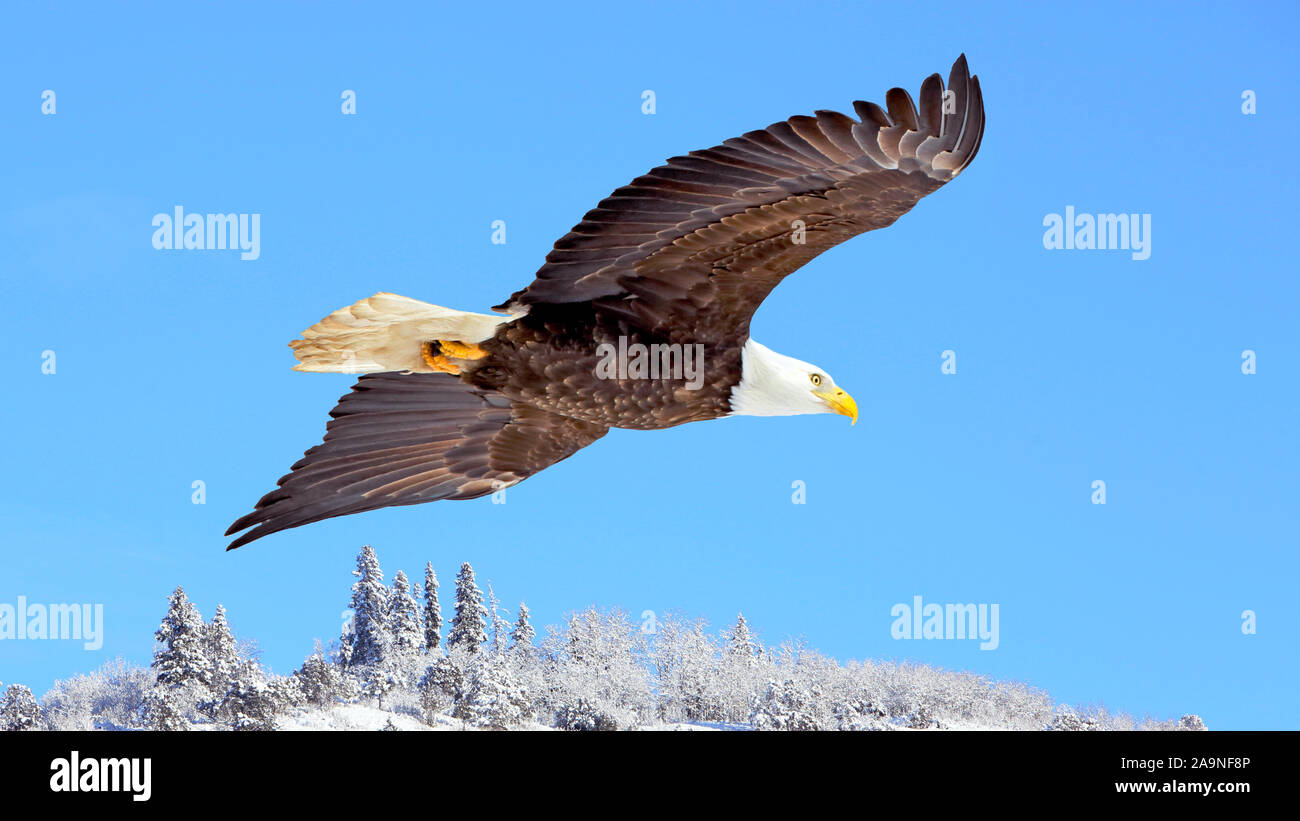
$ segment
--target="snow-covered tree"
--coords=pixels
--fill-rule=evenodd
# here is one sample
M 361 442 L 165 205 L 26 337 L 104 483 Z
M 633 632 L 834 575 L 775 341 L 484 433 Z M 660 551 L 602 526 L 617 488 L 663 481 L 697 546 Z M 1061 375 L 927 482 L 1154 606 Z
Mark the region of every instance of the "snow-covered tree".
M 399 688 L 402 682 L 395 670 L 383 664 L 375 664 L 364 668 L 360 681 L 362 695 L 375 699 L 378 707 L 383 708 L 385 697 L 395 689 Z
M 572 731 L 615 731 L 619 729 L 616 718 L 601 710 L 584 697 L 579 697 L 562 703 L 556 708 L 554 719 L 556 729 Z
M 944 724 L 935 714 L 935 709 L 929 705 L 924 705 L 906 717 L 905 723 L 908 728 L 916 730 L 947 729 L 948 725 Z
M 737 620 L 728 637 L 727 650 L 729 654 L 749 660 L 755 660 L 758 648 L 743 614 L 738 613 Z
M 1177 730 L 1184 731 L 1206 731 L 1208 728 L 1202 719 L 1197 714 L 1186 714 L 1180 718 L 1177 726 Z
M 1095 731 L 1101 729 L 1097 722 L 1090 717 L 1078 715 L 1073 709 L 1067 706 L 1062 706 L 1045 729 L 1051 731 Z M 931 718 L 928 714 L 924 718 Z
M 508 620 L 501 610 L 499 600 L 496 596 L 490 581 L 488 587 L 488 611 L 491 629 L 491 635 L 490 650 L 493 655 L 502 655 L 506 651 L 508 638 Z
M 386 622 L 391 641 L 390 648 L 392 653 L 403 659 L 415 656 L 424 645 L 425 640 L 420 622 L 420 613 L 418 604 L 411 594 L 409 582 L 404 572 L 400 570 L 395 575 L 393 585 L 388 595 L 388 605 Z
M 365 545 L 358 556 L 356 569 L 352 573 L 358 578 L 352 587 L 351 609 L 353 613 L 350 652 L 348 659 L 348 666 L 364 666 L 378 663 L 383 659 L 388 643 L 388 632 L 386 628 L 387 593 L 378 559 L 370 545 Z
M 689 622 L 670 614 L 659 621 L 654 643 L 654 663 L 659 694 L 659 710 L 662 718 L 674 721 L 701 721 L 716 722 L 728 720 L 727 708 L 719 696 L 719 649 L 713 636 L 705 632 L 706 624 L 700 620 Z
M 423 587 L 424 595 L 424 629 L 425 649 L 432 650 L 439 648 L 441 640 L 442 619 L 438 596 L 438 590 L 439 584 L 430 561 L 426 566 L 425 578 Z
M 342 677 L 337 668 L 326 660 L 322 649 L 318 644 L 312 655 L 308 657 L 294 675 L 298 682 L 298 688 L 307 704 L 319 707 L 333 706 L 342 693 Z
M 239 729 L 236 725 L 253 719 L 261 712 L 275 712 L 275 704 L 268 707 L 260 703 L 262 699 L 270 700 L 271 696 L 266 686 L 267 674 L 254 659 L 243 659 L 232 673 L 226 687 L 204 706 L 205 710 L 216 722 L 225 724 L 232 729 Z
M 477 585 L 472 567 L 467 562 L 462 565 L 456 581 L 455 611 L 447 641 L 448 650 L 460 650 L 469 654 L 476 654 L 487 639 L 487 611 L 483 601 L 483 595 Z
M 38 703 L 29 688 L 20 684 L 11 684 L 6 691 L 4 699 L 0 703 L 0 730 L 9 731 L 29 731 L 43 729 L 43 716 Z
M 51 729 L 62 731 L 72 731 L 100 729 L 123 729 L 137 724 L 140 709 L 146 694 L 154 685 L 155 678 L 150 670 L 130 664 L 119 658 L 104 663 L 98 670 L 59 681 L 41 698 L 41 708 Z
M 796 731 L 819 730 L 823 728 L 817 717 L 815 703 L 820 694 L 816 689 L 805 689 L 792 679 L 780 681 L 770 680 L 764 693 L 755 699 L 750 725 L 757 730 L 777 730 Z
M 449 658 L 443 656 L 429 666 L 419 685 L 420 703 L 426 715 L 426 721 L 432 723 L 435 716 L 447 710 L 463 697 L 464 677 L 459 665 Z
M 141 705 L 139 719 L 141 726 L 149 730 L 171 732 L 189 730 L 191 725 L 177 701 L 175 689 L 167 686 L 154 686 L 148 691 Z
M 530 613 L 525 603 L 521 602 L 519 606 L 518 615 L 510 636 L 510 650 L 522 653 L 526 653 L 532 651 L 536 633 L 530 622 Z
M 353 643 L 353 633 L 351 627 L 351 621 L 349 620 L 340 638 L 331 642 L 331 659 L 335 661 L 341 669 L 346 670 L 351 667 L 351 663 Z
M 707 710 L 714 713 L 717 720 L 738 724 L 747 722 L 755 696 L 765 692 L 767 679 L 774 674 L 773 666 L 766 656 L 761 645 L 756 639 L 743 615 L 738 614 L 736 623 L 724 634 L 719 657 L 713 664 L 715 668 L 710 686 L 706 688 L 711 694 L 701 702 L 707 702 Z
M 795 641 L 765 649 L 742 615 L 724 632 L 706 631 L 706 623 L 672 616 L 634 625 L 624 613 L 592 609 L 572 614 L 563 628 L 547 627 L 540 645 L 523 602 L 511 628 L 489 584 L 487 606 L 468 563 L 457 577 L 455 616 L 443 651 L 436 576 L 427 564 L 423 590 L 413 589 L 403 572 L 386 588 L 374 553 L 367 546 L 358 559 L 353 601 L 358 629 L 345 627 L 345 640 L 326 654 L 319 645 L 291 677 L 271 677 L 258 663 L 255 645 L 235 640 L 221 606 L 207 626 L 180 587 L 170 596 L 168 613 L 156 633 L 158 644 L 152 670 L 110 661 L 100 671 L 58 682 L 38 704 L 25 686 L 0 687 L 0 728 L 185 730 L 204 720 L 236 729 L 275 729 L 277 717 L 367 696 L 394 715 L 422 710 L 431 725 L 449 712 L 476 726 L 493 729 L 526 726 L 536 718 L 568 731 L 626 729 L 664 721 L 746 723 L 763 730 L 865 730 L 964 727 L 1069 730 L 1115 729 L 1204 730 L 1204 723 L 1193 714 L 1176 721 L 1138 720 L 1097 707 L 1082 715 L 1056 705 L 1043 691 L 968 673 L 952 673 L 913 663 L 850 662 L 846 666 Z
M 840 731 L 868 731 L 893 729 L 887 722 L 888 712 L 871 702 L 858 699 L 837 701 L 832 707 L 831 712 L 835 719 L 834 728 Z
M 531 718 L 531 709 L 528 694 L 511 673 L 508 663 L 502 655 L 493 654 L 482 656 L 472 665 L 469 685 L 463 698 L 457 706 L 455 716 L 481 728 L 504 730 L 519 726 Z
M 287 676 L 270 676 L 266 682 L 266 687 L 274 705 L 277 714 L 283 714 L 307 704 L 306 697 L 300 686 L 300 680 L 292 674 Z
M 224 606 L 219 603 L 211 622 L 204 627 L 204 649 L 211 669 L 210 684 L 215 691 L 223 691 L 240 663 L 235 640 L 228 623 Z
M 207 696 L 211 691 L 213 670 L 208 657 L 205 639 L 205 625 L 197 609 L 190 601 L 181 587 L 177 587 L 169 599 L 168 611 L 155 634 L 157 645 L 152 666 L 157 683 L 177 690 L 178 703 L 184 708 Z
M 654 699 L 650 686 L 645 636 L 622 611 L 602 612 L 593 607 L 572 615 L 565 632 L 552 631 L 544 644 L 549 689 L 538 709 L 538 713 L 558 716 L 587 709 L 600 716 L 604 727 L 630 728 L 650 722 L 654 713 Z
M 276 715 L 279 706 L 272 690 L 267 683 L 246 675 L 237 674 L 232 680 L 222 699 L 219 713 L 226 722 L 230 729 L 238 731 L 268 731 L 277 729 Z

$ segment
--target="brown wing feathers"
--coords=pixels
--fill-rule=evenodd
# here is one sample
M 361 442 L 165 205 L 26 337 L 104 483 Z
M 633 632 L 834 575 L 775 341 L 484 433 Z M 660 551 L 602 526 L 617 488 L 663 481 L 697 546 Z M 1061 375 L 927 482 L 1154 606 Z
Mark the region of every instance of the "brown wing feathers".
M 226 535 L 253 527 L 230 544 L 230 550 L 268 534 L 319 520 L 385 507 L 439 500 L 476 498 L 517 482 L 562 459 L 604 435 L 608 428 L 513 404 L 496 392 L 476 389 L 447 374 L 381 373 L 364 375 L 332 411 L 324 442 L 307 452 L 249 514 L 233 523 Z
M 964 55 L 953 65 L 948 82 L 950 104 L 945 108 L 944 83 L 936 73 L 922 83 L 919 108 L 905 89 L 895 88 L 886 93 L 886 108 L 867 102 L 853 103 L 859 121 L 829 110 L 791 118 L 708 149 L 677 157 L 612 193 L 556 244 L 532 283 L 498 308 L 604 299 L 610 309 L 655 325 L 698 324 L 703 314 L 718 324 L 717 333 L 747 332 L 748 317 L 779 280 L 825 249 L 854 235 L 887 225 L 968 165 L 977 152 L 985 121 L 978 79 L 970 76 Z M 795 219 L 802 220 L 808 232 L 805 244 L 796 248 L 790 238 Z M 617 306 L 616 300 L 641 300 L 649 304 Z

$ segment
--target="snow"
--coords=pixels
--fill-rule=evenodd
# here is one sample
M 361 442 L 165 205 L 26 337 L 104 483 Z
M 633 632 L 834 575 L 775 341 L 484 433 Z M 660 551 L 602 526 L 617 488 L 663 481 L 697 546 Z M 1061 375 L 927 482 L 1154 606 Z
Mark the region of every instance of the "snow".
M 170 597 L 151 670 L 112 661 L 98 671 L 59 682 L 38 704 L 25 686 L 11 684 L 0 704 L 0 729 L 329 730 L 411 731 L 474 730 L 808 731 L 1049 730 L 1205 730 L 1204 721 L 1192 714 L 1175 721 L 1137 720 L 1098 708 L 1076 711 L 1028 685 L 920 665 L 870 661 L 842 663 L 795 641 L 765 647 L 742 614 L 726 629 L 714 632 L 705 622 L 672 615 L 657 620 L 650 631 L 621 611 L 589 608 L 571 614 L 562 626 L 547 626 L 539 643 L 522 602 L 513 625 L 488 585 L 488 607 L 469 564 L 461 565 L 455 592 L 456 611 L 446 643 L 441 641 L 436 576 L 427 566 L 423 590 L 412 589 L 403 571 L 386 587 L 377 555 L 367 545 L 358 558 L 352 594 L 353 619 L 328 654 L 319 645 L 291 676 L 276 676 L 262 667 L 250 647 L 231 633 L 222 607 L 207 624 L 179 587 Z

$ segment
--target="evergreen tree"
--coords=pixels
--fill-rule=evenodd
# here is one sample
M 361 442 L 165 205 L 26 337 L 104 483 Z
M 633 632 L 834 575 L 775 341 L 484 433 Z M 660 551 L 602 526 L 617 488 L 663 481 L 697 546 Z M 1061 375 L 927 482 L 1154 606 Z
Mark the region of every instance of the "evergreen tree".
M 380 664 L 370 666 L 365 669 L 361 678 L 361 691 L 363 695 L 376 699 L 377 706 L 382 708 L 384 697 L 401 684 L 395 672 L 384 665 Z
M 598 708 L 584 697 L 577 697 L 571 703 L 567 701 L 560 703 L 555 710 L 554 725 L 558 730 L 591 732 L 594 731 L 617 731 L 619 727 L 616 719 Z
M 1073 709 L 1068 706 L 1062 706 L 1045 729 L 1051 731 L 1093 731 L 1102 729 L 1097 722 L 1090 717 L 1077 715 Z M 920 728 L 928 728 L 930 715 L 927 713 L 920 718 L 926 721 L 926 726 Z M 918 724 L 922 722 L 914 720 L 911 724 Z
M 726 721 L 724 708 L 717 697 L 714 687 L 719 678 L 718 649 L 714 640 L 705 630 L 705 623 L 701 621 L 685 622 L 672 618 L 660 623 L 660 632 L 656 637 L 656 666 L 659 671 L 659 688 L 664 699 L 663 709 L 667 715 L 691 721 Z
M 475 581 L 474 571 L 468 563 L 463 563 L 456 580 L 455 611 L 447 641 L 448 650 L 461 650 L 469 654 L 477 654 L 487 638 L 486 631 L 487 612 L 483 602 L 483 596 Z
M 212 682 L 212 668 L 206 651 L 204 623 L 197 609 L 189 600 L 181 587 L 177 587 L 169 599 L 169 609 L 154 637 L 158 642 L 153 663 L 157 683 L 179 689 L 188 689 L 196 698 L 206 695 Z
M 185 718 L 183 712 L 176 702 L 175 689 L 163 686 L 155 686 L 146 694 L 140 709 L 140 722 L 145 729 L 164 732 L 186 731 L 190 729 L 190 724 Z
M 631 728 L 645 723 L 653 715 L 654 697 L 650 687 L 650 671 L 647 665 L 645 634 L 620 611 L 604 613 L 592 607 L 572 615 L 564 632 L 555 631 L 546 639 L 546 653 L 553 661 L 546 673 L 547 708 L 567 708 L 571 718 L 599 715 L 601 728 Z
M 287 676 L 271 676 L 266 683 L 266 688 L 278 714 L 306 705 L 305 695 L 300 686 L 300 680 L 294 675 Z
M 836 701 L 832 706 L 831 712 L 835 721 L 835 729 L 842 731 L 869 731 L 890 729 L 887 710 L 871 701 L 864 701 L 858 697 Z
M 419 604 L 423 599 L 423 589 L 420 583 L 416 582 L 410 583 L 411 591 L 410 595 L 415 604 L 415 620 L 418 630 L 418 649 L 423 650 L 425 641 L 424 618 L 423 607 Z
M 306 659 L 300 669 L 293 674 L 298 681 L 298 687 L 307 703 L 315 706 L 322 707 L 334 704 L 342 692 L 342 678 L 337 668 L 325 659 L 323 651 L 318 644 L 313 654 Z
M 9 731 L 31 731 L 43 729 L 43 717 L 39 706 L 30 689 L 24 685 L 12 683 L 7 690 L 4 699 L 0 703 L 0 730 Z
M 1186 714 L 1181 717 L 1177 725 L 1176 729 L 1180 731 L 1206 731 L 1208 728 L 1201 717 L 1195 714 Z
M 210 683 L 215 691 L 220 692 L 224 691 L 239 664 L 239 658 L 234 637 L 229 627 L 224 606 L 219 604 L 212 620 L 205 628 L 204 637 L 204 650 L 211 668 Z
M 491 627 L 491 637 L 490 650 L 493 655 L 499 655 L 504 654 L 508 637 L 507 620 L 501 611 L 499 599 L 495 595 L 492 585 L 489 581 L 488 588 L 488 611 Z
M 429 650 L 437 649 L 440 645 L 442 621 L 438 597 L 438 582 L 430 561 L 426 566 L 424 586 L 424 628 L 425 648 Z
M 480 659 L 473 667 L 470 684 L 464 697 L 457 706 L 455 715 L 478 727 L 503 730 L 518 726 L 531 717 L 530 703 L 524 688 L 516 681 L 504 659 L 496 654 Z
M 519 651 L 526 652 L 532 650 L 533 644 L 536 634 L 530 622 L 530 613 L 525 603 L 521 601 L 518 612 L 518 616 L 510 635 L 510 647 L 512 651 Z
M 755 697 L 750 722 L 754 730 L 805 731 L 824 729 L 817 716 L 816 706 L 822 694 L 815 684 L 811 689 L 805 689 L 791 679 L 781 681 L 769 680 L 765 692 Z
M 358 556 L 356 569 L 352 573 L 358 579 L 352 587 L 351 608 L 353 612 L 349 666 L 364 666 L 378 663 L 383 659 L 388 642 L 386 625 L 387 593 L 378 559 L 370 546 L 366 544 Z
M 402 658 L 408 658 L 416 654 L 425 642 L 421 632 L 419 605 L 411 595 L 409 582 L 404 572 L 399 570 L 395 576 L 393 586 L 389 594 L 388 607 L 386 621 L 391 640 L 391 648 L 394 654 Z
M 738 613 L 737 621 L 729 634 L 727 649 L 731 655 L 754 661 L 758 651 L 757 646 L 743 614 Z
M 270 731 L 276 729 L 277 704 L 271 689 L 266 683 L 238 674 L 231 682 L 221 703 L 220 713 L 226 720 L 230 729 L 238 731 Z
M 426 715 L 426 722 L 432 724 L 435 716 L 461 700 L 463 696 L 464 678 L 460 669 L 453 660 L 447 657 L 442 657 L 429 666 L 419 685 L 420 703 Z
M 340 669 L 347 670 L 351 665 L 353 642 L 353 632 L 349 621 L 340 639 L 331 642 L 332 651 L 330 659 L 337 662 Z

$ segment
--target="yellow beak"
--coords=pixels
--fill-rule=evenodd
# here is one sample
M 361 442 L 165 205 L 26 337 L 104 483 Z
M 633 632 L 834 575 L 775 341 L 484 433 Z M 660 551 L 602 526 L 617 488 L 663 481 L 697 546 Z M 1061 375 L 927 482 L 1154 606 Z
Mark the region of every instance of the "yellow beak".
M 814 391 L 815 395 L 824 400 L 833 412 L 849 417 L 855 425 L 858 417 L 858 408 L 854 399 L 842 389 L 837 388 L 832 391 Z

